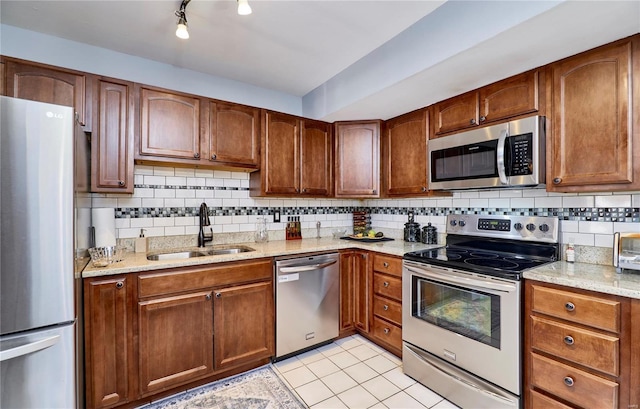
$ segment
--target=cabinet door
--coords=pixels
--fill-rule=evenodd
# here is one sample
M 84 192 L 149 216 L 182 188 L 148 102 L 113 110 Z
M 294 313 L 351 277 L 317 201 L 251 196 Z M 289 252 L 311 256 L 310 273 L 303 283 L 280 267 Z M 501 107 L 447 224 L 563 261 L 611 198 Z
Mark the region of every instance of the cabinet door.
M 213 304 L 211 291 L 205 291 L 138 302 L 139 342 L 139 375 L 141 394 L 147 394 L 170 388 L 209 374 L 213 371 Z
M 327 123 L 318 121 L 304 120 L 301 127 L 300 148 L 300 190 L 302 194 L 309 195 L 316 195 L 329 196 L 331 193 L 332 181 L 331 177 L 332 173 L 332 142 L 331 125 Z
M 391 196 L 425 194 L 428 190 L 428 162 L 427 139 L 427 109 L 422 109 L 387 121 L 383 138 L 383 175 L 385 183 L 386 194 Z
M 500 120 L 524 114 L 536 112 L 538 109 L 538 71 L 530 71 L 525 73 L 511 77 L 505 80 L 484 87 L 479 90 L 480 112 L 479 123 L 481 124 Z
M 265 194 L 294 194 L 299 193 L 299 146 L 300 120 L 296 117 L 279 113 L 265 112 L 265 129 L 263 135 L 262 184 L 262 188 Z
M 201 152 L 201 136 L 206 134 L 201 125 L 201 101 L 199 97 L 148 88 L 136 85 L 136 93 L 139 98 L 139 148 L 136 157 L 142 160 L 156 158 L 174 158 L 196 163 L 200 160 Z
M 85 280 L 84 289 L 85 344 L 86 398 L 87 407 L 92 408 L 106 407 L 127 402 L 131 398 L 129 386 L 128 369 L 132 356 L 129 350 L 131 341 L 133 337 L 130 322 L 133 313 L 128 306 L 129 298 L 135 291 L 130 288 L 132 283 L 125 277 L 110 277 L 104 278 Z
M 370 122 L 348 123 L 336 123 L 335 172 L 335 197 L 375 198 L 380 196 L 379 188 L 380 172 L 379 160 L 380 154 L 380 122 L 375 120 Z
M 445 133 L 474 127 L 478 125 L 479 121 L 479 117 L 478 92 L 470 92 L 435 104 L 433 107 L 433 114 L 434 138 Z
M 633 87 L 632 70 L 640 71 L 638 37 L 634 40 L 627 40 L 598 48 L 561 61 L 550 66 L 552 105 L 551 119 L 552 132 L 547 141 L 548 177 L 547 189 L 555 191 L 581 191 L 626 190 L 640 187 L 640 166 L 632 161 L 640 159 L 640 149 L 632 141 L 639 131 L 632 126 L 638 126 L 638 108 L 632 102 L 640 100 L 640 86 Z
M 260 119 L 260 109 L 224 102 L 216 102 L 210 101 L 209 106 L 210 133 L 209 140 L 209 158 L 213 163 L 238 165 L 256 169 L 259 165 Z
M 365 251 L 355 251 L 354 260 L 354 324 L 356 328 L 364 332 L 369 332 L 369 320 L 371 283 L 369 263 L 369 254 Z
M 214 306 L 214 326 L 215 366 L 217 370 L 271 357 L 274 352 L 274 298 L 272 281 L 268 281 L 216 290 Z
M 95 80 L 94 91 L 94 131 L 92 135 L 91 153 L 92 157 L 91 165 L 92 169 L 92 192 L 133 193 L 133 100 L 131 94 L 133 84 L 120 81 L 100 78 Z
M 354 263 L 355 253 L 352 251 L 347 251 L 340 254 L 340 332 L 347 331 L 354 329 L 354 297 L 355 293 L 354 286 Z
M 87 96 L 90 91 L 90 86 L 87 82 L 86 74 L 35 64 L 34 65 L 13 61 L 6 61 L 6 95 L 18 98 L 73 107 L 78 115 L 78 120 L 86 132 L 91 132 L 90 100 Z

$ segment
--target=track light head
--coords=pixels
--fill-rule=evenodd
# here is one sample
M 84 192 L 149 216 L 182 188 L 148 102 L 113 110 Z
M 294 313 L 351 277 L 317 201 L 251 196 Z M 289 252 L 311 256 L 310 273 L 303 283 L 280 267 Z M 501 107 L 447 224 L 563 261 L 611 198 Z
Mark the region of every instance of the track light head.
M 187 25 L 186 11 L 186 7 L 191 0 L 182 0 L 179 10 L 174 13 L 179 18 L 177 23 L 176 36 L 182 39 L 188 39 L 189 35 Z
M 237 11 L 239 15 L 248 15 L 252 13 L 252 10 L 248 2 L 248 0 L 237 0 L 238 6 L 238 7 Z

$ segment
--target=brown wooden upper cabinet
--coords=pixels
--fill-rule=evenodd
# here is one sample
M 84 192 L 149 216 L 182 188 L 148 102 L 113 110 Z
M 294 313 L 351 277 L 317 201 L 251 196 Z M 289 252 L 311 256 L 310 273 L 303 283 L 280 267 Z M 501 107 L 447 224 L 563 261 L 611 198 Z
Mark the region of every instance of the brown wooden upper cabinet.
M 250 178 L 251 196 L 285 195 L 292 195 L 327 196 L 331 194 L 331 152 L 332 146 L 331 125 L 320 121 L 307 120 L 291 115 L 267 111 L 263 111 L 262 118 L 263 127 L 262 140 L 261 166 L 260 171 L 252 174 Z
M 442 136 L 448 133 L 468 129 L 513 117 L 533 113 L 539 111 L 539 70 L 533 70 L 497 82 L 473 91 L 434 104 L 433 109 L 432 125 L 433 129 L 432 138 Z
M 636 35 L 560 61 L 549 66 L 549 89 L 551 118 L 547 140 L 547 190 L 562 192 L 605 191 L 616 190 L 636 190 L 640 187 L 640 109 L 637 105 L 640 100 L 640 36 Z
M 133 126 L 134 114 L 133 91 L 133 83 L 100 77 L 94 79 L 93 126 L 91 149 L 91 188 L 91 192 L 133 193 L 134 185 L 134 162 L 133 155 L 134 147 Z
M 260 109 L 221 101 L 209 101 L 209 151 L 208 160 L 218 164 L 225 165 L 258 168 L 259 164 L 260 140 Z
M 335 125 L 336 142 L 335 147 L 335 197 L 374 198 L 380 197 L 380 121 L 338 122 Z
M 136 95 L 139 105 L 137 110 L 139 125 L 136 131 L 139 136 L 135 158 L 142 161 L 148 160 L 196 165 L 201 159 L 201 139 L 207 135 L 207 122 L 203 119 L 202 106 L 204 101 L 200 97 L 136 84 Z
M 428 139 L 428 110 L 424 108 L 419 110 L 390 119 L 386 123 L 382 139 L 382 152 L 383 184 L 387 196 L 422 195 L 428 193 L 428 168 L 429 164 L 427 147 Z
M 73 107 L 85 132 L 91 132 L 91 86 L 88 74 L 42 64 L 34 63 L 3 57 L 6 75 L 6 86 L 4 95 L 24 99 Z

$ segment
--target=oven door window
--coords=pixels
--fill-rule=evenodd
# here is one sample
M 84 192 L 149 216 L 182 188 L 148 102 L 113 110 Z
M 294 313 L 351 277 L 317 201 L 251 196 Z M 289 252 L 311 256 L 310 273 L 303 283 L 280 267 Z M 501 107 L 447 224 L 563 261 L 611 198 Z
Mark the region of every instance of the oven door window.
M 437 326 L 491 346 L 500 349 L 500 296 L 430 280 L 416 276 L 412 276 L 412 316 Z

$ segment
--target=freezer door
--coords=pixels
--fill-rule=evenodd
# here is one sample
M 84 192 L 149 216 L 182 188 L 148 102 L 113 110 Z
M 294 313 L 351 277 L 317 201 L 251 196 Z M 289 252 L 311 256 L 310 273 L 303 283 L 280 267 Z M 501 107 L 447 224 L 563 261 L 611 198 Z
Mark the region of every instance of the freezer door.
M 75 323 L 42 331 L 34 331 L 0 338 L 0 408 L 38 408 L 76 408 L 75 379 L 75 354 L 74 349 Z
M 75 317 L 74 304 L 74 276 L 73 199 L 74 191 L 73 172 L 74 152 L 73 133 L 74 116 L 72 108 L 0 96 L 0 214 L 1 255 L 0 260 L 0 330 L 1 335 L 73 321 Z

